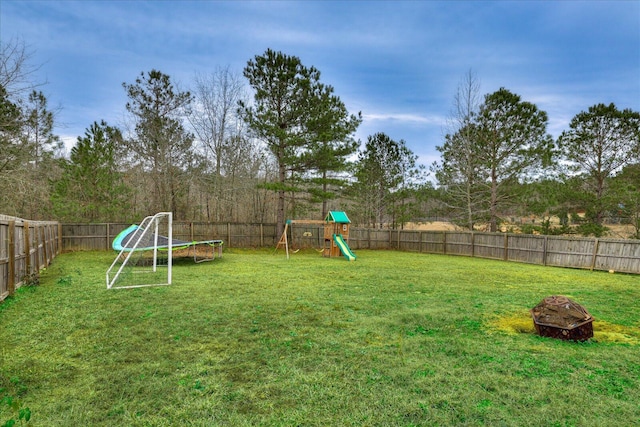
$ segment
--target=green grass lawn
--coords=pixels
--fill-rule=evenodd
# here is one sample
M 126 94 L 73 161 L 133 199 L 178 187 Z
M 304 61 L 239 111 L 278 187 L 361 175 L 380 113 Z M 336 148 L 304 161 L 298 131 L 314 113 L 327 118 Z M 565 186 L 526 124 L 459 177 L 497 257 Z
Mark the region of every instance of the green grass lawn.
M 32 426 L 438 426 L 442 425 L 603 426 L 633 425 L 640 417 L 640 277 L 448 256 L 359 250 L 357 262 L 321 258 L 315 251 L 295 254 L 287 261 L 282 251 L 227 251 L 223 258 L 210 263 L 176 262 L 172 286 L 149 288 L 106 290 L 104 274 L 114 257 L 113 253 L 63 253 L 43 274 L 39 287 L 21 288 L 14 297 L 0 304 L 0 390 L 0 425 L 29 407 Z M 595 318 L 595 338 L 587 343 L 565 342 L 536 336 L 528 311 L 548 295 L 567 295 L 585 306 Z

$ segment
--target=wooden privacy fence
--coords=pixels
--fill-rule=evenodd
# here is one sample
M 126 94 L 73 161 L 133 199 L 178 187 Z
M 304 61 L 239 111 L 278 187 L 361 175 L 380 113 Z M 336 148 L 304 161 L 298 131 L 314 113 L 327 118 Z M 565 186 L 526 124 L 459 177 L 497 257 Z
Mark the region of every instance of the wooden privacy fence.
M 421 231 L 357 228 L 351 227 L 348 245 L 354 250 L 363 249 L 390 249 L 426 253 L 468 256 L 543 265 L 640 274 L 640 240 L 599 239 L 579 237 L 544 236 L 519 234 L 448 231 Z M 173 221 L 174 238 L 187 241 L 218 239 L 225 240 L 224 246 L 230 248 L 275 247 L 280 237 L 276 235 L 276 224 L 258 224 L 187 222 Z M 119 223 L 104 224 L 62 224 L 62 250 L 109 250 L 114 237 L 131 224 Z M 294 248 L 309 247 L 320 248 L 323 244 L 323 226 L 315 224 L 292 224 L 290 245 Z
M 57 222 L 29 221 L 23 219 L 0 215 L 0 301 L 10 295 L 20 286 L 27 281 L 34 279 L 33 275 L 37 275 L 40 270 L 46 267 L 52 262 L 53 258 L 61 252 L 62 245 L 61 238 L 61 225 Z
M 349 244 L 353 249 L 364 248 L 381 249 L 387 244 L 390 249 L 427 253 L 459 255 L 551 266 L 622 272 L 640 274 L 640 240 L 603 239 L 568 236 L 545 236 L 522 234 L 445 231 L 411 231 L 352 229 Z
M 172 226 L 174 239 L 186 241 L 202 241 L 216 239 L 224 240 L 224 247 L 236 247 L 243 248 L 275 246 L 276 242 L 275 238 L 276 230 L 275 224 L 218 223 L 173 221 Z M 119 233 L 131 225 L 130 223 L 101 223 L 97 224 L 62 224 L 62 249 L 66 251 L 87 250 L 111 250 L 112 241 Z

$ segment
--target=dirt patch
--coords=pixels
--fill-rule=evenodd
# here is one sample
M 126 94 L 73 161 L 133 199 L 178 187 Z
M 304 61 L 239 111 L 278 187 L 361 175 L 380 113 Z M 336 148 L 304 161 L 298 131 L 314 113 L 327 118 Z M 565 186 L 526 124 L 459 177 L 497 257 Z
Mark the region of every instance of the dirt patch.
M 614 238 L 627 239 L 634 235 L 635 229 L 631 224 L 625 225 L 612 225 L 604 224 L 609 229 L 606 233 L 606 237 Z
M 431 222 L 419 222 L 415 223 L 411 222 L 405 224 L 403 229 L 407 230 L 428 231 L 464 231 L 465 229 L 447 221 L 433 221 Z M 635 231 L 632 225 L 604 224 L 608 229 L 605 237 L 623 239 L 629 239 Z M 541 219 L 532 222 L 529 218 L 529 221 L 522 221 L 519 223 L 505 223 L 500 226 L 500 231 L 512 233 L 520 233 L 520 226 L 526 222 L 540 225 Z M 489 232 L 489 224 L 478 224 L 475 231 L 480 231 Z M 551 221 L 553 226 L 559 226 L 559 221 L 557 219 Z
M 408 223 L 404 225 L 404 230 L 432 231 L 457 231 L 461 230 L 461 228 L 449 222 L 443 221 L 432 221 L 434 222 L 414 223 Z

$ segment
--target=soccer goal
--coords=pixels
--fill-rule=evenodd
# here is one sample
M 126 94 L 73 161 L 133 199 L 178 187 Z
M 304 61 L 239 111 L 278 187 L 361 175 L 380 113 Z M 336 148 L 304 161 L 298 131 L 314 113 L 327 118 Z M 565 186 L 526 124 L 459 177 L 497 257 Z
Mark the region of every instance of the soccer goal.
M 132 288 L 152 286 L 161 286 L 170 285 L 172 280 L 172 252 L 173 248 L 172 229 L 172 212 L 161 212 L 152 216 L 148 216 L 136 227 L 135 232 L 121 233 L 126 241 L 119 242 L 121 249 L 106 273 L 106 279 L 107 289 L 122 288 Z

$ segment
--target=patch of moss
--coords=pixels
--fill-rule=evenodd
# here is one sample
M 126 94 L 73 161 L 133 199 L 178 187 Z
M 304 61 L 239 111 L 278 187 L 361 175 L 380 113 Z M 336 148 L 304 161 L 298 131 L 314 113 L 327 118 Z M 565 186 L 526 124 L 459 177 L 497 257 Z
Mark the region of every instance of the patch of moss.
M 616 344 L 640 345 L 640 328 L 619 325 L 603 321 L 596 320 L 593 324 L 594 332 L 594 341 L 601 343 Z M 528 311 L 522 311 L 494 318 L 486 324 L 490 331 L 497 331 L 511 335 L 522 334 L 536 334 L 536 332 L 531 315 Z

